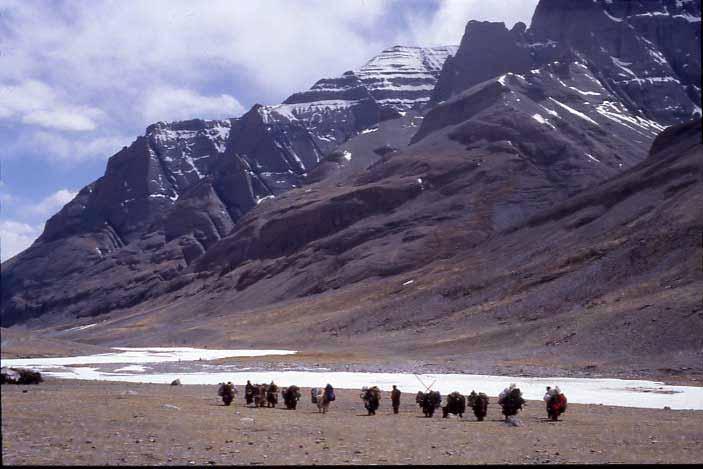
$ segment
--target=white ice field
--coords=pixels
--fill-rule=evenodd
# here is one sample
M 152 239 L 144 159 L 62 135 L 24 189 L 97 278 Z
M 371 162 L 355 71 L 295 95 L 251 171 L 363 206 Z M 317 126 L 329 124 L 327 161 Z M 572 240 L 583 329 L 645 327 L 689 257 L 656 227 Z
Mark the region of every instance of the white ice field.
M 279 386 L 321 387 L 329 383 L 340 389 L 360 389 L 364 386 L 376 385 L 388 392 L 394 384 L 407 395 L 430 386 L 444 394 L 456 391 L 467 394 L 474 390 L 496 397 L 509 383 L 516 383 L 527 400 L 541 400 L 546 386 L 559 386 L 572 403 L 609 405 L 625 407 L 703 410 L 703 387 L 685 386 L 670 386 L 654 381 L 589 378 L 539 378 L 462 374 L 428 374 L 313 371 L 244 371 L 240 368 L 232 371 L 218 371 L 219 365 L 207 365 L 206 371 L 193 371 L 193 362 L 229 357 L 253 357 L 277 355 L 290 355 L 297 352 L 288 350 L 220 350 L 185 348 L 115 348 L 119 352 L 89 356 L 49 358 L 10 359 L 1 361 L 1 366 L 28 367 L 39 370 L 48 376 L 66 379 L 101 380 L 141 383 L 169 383 L 178 377 L 182 384 L 216 384 L 226 381 L 242 386 L 248 379 L 255 383 L 275 381 Z M 150 372 L 147 365 L 167 362 L 183 362 L 183 372 Z M 129 365 L 106 372 L 99 367 L 75 366 L 68 365 L 104 365 L 122 364 Z M 232 369 L 230 365 L 221 369 Z

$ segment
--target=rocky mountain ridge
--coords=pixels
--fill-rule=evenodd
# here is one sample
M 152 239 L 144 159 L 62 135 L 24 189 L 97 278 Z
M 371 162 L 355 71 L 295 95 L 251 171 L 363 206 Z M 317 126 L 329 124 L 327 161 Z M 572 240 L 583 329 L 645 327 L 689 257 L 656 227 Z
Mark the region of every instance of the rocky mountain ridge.
M 538 4 L 529 30 L 523 23 L 517 23 L 510 31 L 501 23 L 470 21 L 467 25 L 462 43 L 455 56 L 445 62 L 442 75 L 433 94 L 433 101 L 439 102 L 489 78 L 510 72 L 523 74 L 555 61 L 576 59 L 590 69 L 602 85 L 618 98 L 633 114 L 668 126 L 701 114 L 700 66 L 701 0 L 662 0 L 640 1 L 610 0 L 585 1 L 577 0 L 548 0 Z M 487 41 L 491 47 L 483 46 Z

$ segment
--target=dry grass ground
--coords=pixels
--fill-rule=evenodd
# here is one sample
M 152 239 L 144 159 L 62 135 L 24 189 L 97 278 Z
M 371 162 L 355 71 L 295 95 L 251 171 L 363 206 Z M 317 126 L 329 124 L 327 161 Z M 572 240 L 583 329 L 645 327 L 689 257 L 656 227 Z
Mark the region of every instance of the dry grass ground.
M 366 464 L 373 463 L 406 464 L 551 463 L 703 463 L 703 412 L 636 409 L 572 404 L 561 422 L 547 422 L 542 402 L 530 402 L 521 416 L 523 426 L 513 427 L 505 425 L 493 397 L 486 422 L 477 422 L 471 414 L 462 419 L 423 418 L 411 395 L 404 394 L 399 416 L 391 414 L 388 393 L 384 393 L 379 412 L 375 417 L 367 417 L 357 391 L 340 390 L 328 414 L 322 416 L 309 400 L 309 391 L 305 388 L 298 410 L 248 408 L 243 406 L 242 387 L 233 407 L 224 407 L 216 396 L 216 386 L 178 386 L 59 380 L 50 379 L 38 386 L 2 386 L 2 464 L 147 464 Z

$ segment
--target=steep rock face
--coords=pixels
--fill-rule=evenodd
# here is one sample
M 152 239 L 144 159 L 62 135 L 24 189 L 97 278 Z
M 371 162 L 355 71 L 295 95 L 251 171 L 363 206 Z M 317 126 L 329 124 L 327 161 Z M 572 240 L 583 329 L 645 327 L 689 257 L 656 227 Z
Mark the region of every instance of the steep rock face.
M 117 243 L 123 245 L 139 236 L 167 209 L 173 206 L 180 193 L 201 179 L 209 170 L 214 161 L 223 154 L 231 125 L 230 121 L 210 121 L 195 120 L 170 124 L 158 123 L 148 127 L 145 136 L 137 138 L 133 144 L 125 148 L 109 159 L 105 175 L 80 191 L 76 198 L 48 221 L 44 232 L 37 242 L 49 242 L 72 235 L 92 232 L 96 230 L 108 230 Z M 100 246 L 101 251 L 110 250 L 110 246 Z
M 390 107 L 397 111 L 404 111 L 408 109 L 428 102 L 445 61 L 457 52 L 457 46 L 447 46 L 428 48 L 399 46 L 395 46 L 386 50 L 366 63 L 357 73 L 358 77 L 369 92 L 380 105 Z
M 526 41 L 524 23 L 517 23 L 511 31 L 506 28 L 504 23 L 473 21 L 467 23 L 462 41 L 456 55 L 446 61 L 432 96 L 433 101 L 438 102 L 446 100 L 451 96 L 486 80 L 509 72 L 518 73 L 524 73 L 535 67 L 536 61 L 531 53 L 523 46 Z
M 169 124 L 158 123 L 148 127 L 145 135 L 110 158 L 104 176 L 82 189 L 74 199 L 48 221 L 44 232 L 29 249 L 3 264 L 3 324 L 53 311 L 69 314 L 91 315 L 132 304 L 155 292 L 218 240 L 229 233 L 238 219 L 264 199 L 298 185 L 307 168 L 316 164 L 320 154 L 307 131 L 296 124 L 267 123 L 256 108 L 240 119 L 221 121 L 188 121 Z
M 528 31 L 519 23 L 509 32 L 502 23 L 470 22 L 456 56 L 446 62 L 432 98 L 439 102 L 493 76 L 508 72 L 521 73 L 567 57 L 580 57 L 601 83 L 613 93 L 634 114 L 668 125 L 686 120 L 700 110 L 700 1 L 659 0 L 643 2 L 623 0 L 574 1 L 542 0 L 538 5 Z
M 248 167 L 247 172 L 254 178 L 254 191 L 257 200 L 270 195 L 275 195 L 300 184 L 300 178 L 320 161 L 323 154 L 307 130 L 298 121 L 274 119 L 266 107 L 257 105 L 233 124 L 226 156 L 241 158 Z
M 413 108 L 419 107 L 428 102 L 444 61 L 457 50 L 455 46 L 447 46 L 430 48 L 395 46 L 385 50 L 358 70 L 345 72 L 341 77 L 318 80 L 310 90 L 293 94 L 280 105 L 266 107 L 271 120 L 281 122 L 298 122 L 309 130 L 322 152 L 326 154 L 356 134 L 389 118 L 396 118 Z
M 450 139 L 472 146 L 494 142 L 512 146 L 533 161 L 549 165 L 555 170 L 561 164 L 570 161 L 564 168 L 563 178 L 574 178 L 580 173 L 586 177 L 585 185 L 593 183 L 595 178 L 612 176 L 624 168 L 632 166 L 640 161 L 651 141 L 664 127 L 654 120 L 648 120 L 629 111 L 612 92 L 605 88 L 585 64 L 574 59 L 570 62 L 557 61 L 524 74 L 509 73 L 475 86 L 434 107 L 426 116 L 421 127 L 411 142 L 418 142 L 443 128 Z M 522 119 L 538 124 L 536 132 L 528 125 L 520 125 L 520 130 L 505 124 Z

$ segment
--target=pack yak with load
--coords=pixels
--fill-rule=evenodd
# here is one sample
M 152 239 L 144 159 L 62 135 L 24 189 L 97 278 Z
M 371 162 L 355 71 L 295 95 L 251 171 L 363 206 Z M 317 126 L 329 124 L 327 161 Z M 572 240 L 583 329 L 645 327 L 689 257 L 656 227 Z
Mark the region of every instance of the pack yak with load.
M 502 406 L 502 412 L 505 416 L 505 420 L 508 421 L 508 418 L 516 415 L 526 402 L 523 398 L 520 389 L 515 386 L 515 384 L 511 384 L 508 388 L 504 389 L 499 396 L 498 404 Z
M 449 413 L 457 415 L 462 418 L 466 408 L 466 399 L 463 395 L 458 392 L 453 392 L 447 396 L 447 404 L 442 408 L 443 412 L 443 418 L 447 418 Z
M 265 407 L 267 403 L 267 395 L 268 385 L 264 384 L 256 384 L 252 386 L 254 386 L 253 395 L 254 407 Z
M 225 383 L 221 383 L 218 389 L 218 396 L 220 396 L 225 406 L 229 406 L 234 399 L 236 392 L 237 392 L 234 386 L 231 382 Z
M 360 398 L 364 401 L 364 405 L 368 412 L 368 415 L 375 415 L 377 409 L 379 408 L 381 396 L 381 391 L 377 386 L 373 386 L 370 388 L 363 388 Z
M 320 413 L 326 413 L 329 408 L 330 402 L 334 401 L 336 398 L 333 387 L 328 383 L 324 389 L 318 388 L 311 388 L 311 399 L 312 403 L 316 404 Z
M 473 390 L 468 397 L 468 405 L 473 411 L 478 421 L 483 421 L 487 414 L 487 410 L 489 402 L 488 396 L 484 393 L 477 393 Z
M 437 391 L 429 391 L 425 393 L 419 390 L 416 396 L 416 402 L 422 409 L 425 417 L 432 417 L 435 410 L 441 406 L 441 394 Z
M 282 388 L 281 393 L 284 403 L 287 409 L 292 410 L 296 410 L 298 400 L 301 398 L 301 394 L 299 388 L 294 385 Z
M 547 392 L 544 397 L 544 401 L 546 402 L 546 408 L 548 416 L 552 421 L 557 421 L 559 416 L 566 411 L 567 405 L 567 400 L 564 394 L 560 390 L 558 386 L 555 389 L 547 388 Z

